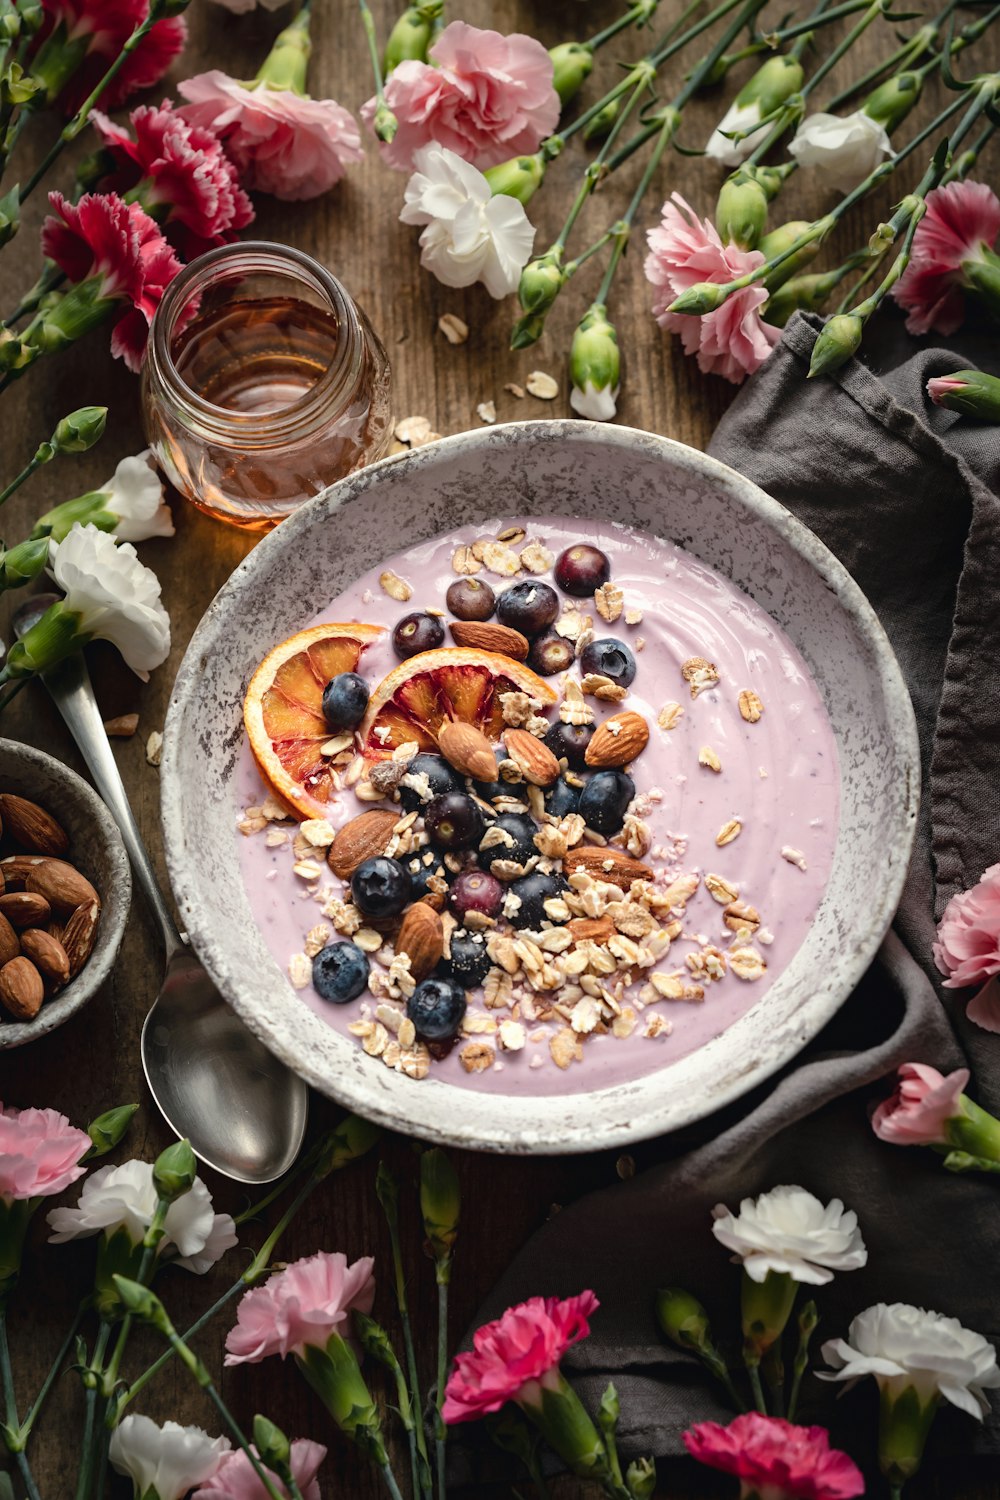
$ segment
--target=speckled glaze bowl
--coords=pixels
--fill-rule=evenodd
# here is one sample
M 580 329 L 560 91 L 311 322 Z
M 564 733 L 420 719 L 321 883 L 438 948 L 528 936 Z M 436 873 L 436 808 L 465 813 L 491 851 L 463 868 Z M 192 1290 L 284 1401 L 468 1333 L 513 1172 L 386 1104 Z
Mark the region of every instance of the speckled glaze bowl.
M 460 434 L 348 477 L 302 508 L 250 553 L 210 606 L 181 665 L 167 718 L 161 776 L 167 859 L 184 926 L 219 989 L 258 1036 L 314 1087 L 380 1123 L 433 1141 L 511 1153 L 565 1153 L 618 1146 L 690 1124 L 758 1085 L 795 1055 L 837 1010 L 869 964 L 891 920 L 901 891 L 913 837 L 919 785 L 917 741 L 911 705 L 891 648 L 865 597 L 826 547 L 781 506 L 733 470 L 683 445 L 644 432 L 577 421 L 537 421 Z M 679 544 L 744 589 L 785 629 L 807 661 L 820 687 L 836 733 L 842 777 L 841 824 L 829 886 L 803 947 L 758 1005 L 702 1049 L 637 1081 L 583 1094 L 522 1098 L 457 1089 L 430 1076 L 419 1083 L 375 1065 L 352 1042 L 329 1027 L 299 999 L 253 923 L 234 844 L 242 699 L 250 675 L 270 647 L 302 627 L 359 574 L 390 554 L 448 529 L 513 511 L 577 517 L 621 520 Z
M 78 976 L 45 1004 L 32 1022 L 0 1022 L 0 1051 L 20 1046 L 54 1031 L 88 1002 L 111 972 L 123 937 L 131 901 L 131 870 L 118 828 L 101 798 L 79 775 L 49 755 L 9 739 L 0 739 L 0 790 L 37 802 L 58 819 L 70 838 L 70 859 L 97 889 L 103 905 L 93 952 Z

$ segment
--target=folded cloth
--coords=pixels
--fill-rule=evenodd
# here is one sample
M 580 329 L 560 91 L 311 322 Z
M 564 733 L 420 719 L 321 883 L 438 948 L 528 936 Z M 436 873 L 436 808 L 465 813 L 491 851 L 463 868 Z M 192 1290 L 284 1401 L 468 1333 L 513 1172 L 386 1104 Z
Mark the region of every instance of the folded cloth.
M 711 1208 L 784 1183 L 799 1183 L 825 1200 L 840 1197 L 857 1212 L 870 1255 L 866 1269 L 840 1275 L 818 1294 L 822 1324 L 814 1344 L 846 1333 L 851 1316 L 876 1301 L 907 1301 L 948 1314 L 989 1337 L 1000 1332 L 996 1294 L 1000 1225 L 996 1178 L 950 1175 L 929 1150 L 896 1148 L 876 1140 L 868 1121 L 871 1100 L 889 1093 L 885 1076 L 906 1060 L 973 1069 L 972 1092 L 987 1109 L 1000 1110 L 1000 1039 L 968 1024 L 962 995 L 942 990 L 930 955 L 936 917 L 951 894 L 975 883 L 1000 851 L 1000 432 L 933 406 L 925 392 L 927 378 L 975 366 L 1000 373 L 996 335 L 955 337 L 946 348 L 919 347 L 891 317 L 865 341 L 865 364 L 855 359 L 830 379 L 805 380 L 819 320 L 796 315 L 768 362 L 744 388 L 720 424 L 708 450 L 761 485 L 815 531 L 849 568 L 881 617 L 909 685 L 920 731 L 924 794 L 917 842 L 896 924 L 860 987 L 818 1038 L 775 1080 L 694 1130 L 656 1142 L 653 1165 L 628 1181 L 582 1198 L 552 1219 L 522 1250 L 480 1312 L 479 1323 L 532 1294 L 567 1295 L 591 1286 L 602 1301 L 589 1337 L 565 1361 L 592 1410 L 610 1378 L 622 1397 L 621 1445 L 628 1454 L 681 1452 L 681 1431 L 695 1419 L 727 1420 L 726 1406 L 698 1363 L 658 1338 L 651 1308 L 657 1286 L 684 1286 L 703 1300 L 720 1335 L 738 1330 L 738 1274 L 710 1233 Z M 839 1403 L 819 1381 L 808 1380 L 799 1419 L 823 1421 L 857 1458 L 871 1460 L 876 1401 L 870 1381 Z M 1000 1452 L 1000 1402 L 982 1427 L 947 1407 L 935 1426 L 930 1452 Z

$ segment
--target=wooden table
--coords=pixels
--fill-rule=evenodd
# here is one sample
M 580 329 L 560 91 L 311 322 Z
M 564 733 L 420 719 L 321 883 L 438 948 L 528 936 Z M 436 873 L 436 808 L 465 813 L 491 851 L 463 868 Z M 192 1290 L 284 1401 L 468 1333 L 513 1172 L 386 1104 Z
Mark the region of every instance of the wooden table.
M 513 304 L 493 304 L 481 289 L 449 291 L 419 269 L 415 232 L 397 223 L 403 183 L 369 150 L 366 161 L 325 199 L 305 205 L 258 201 L 257 234 L 300 246 L 331 266 L 366 307 L 392 358 L 398 416 L 425 414 L 442 434 L 477 426 L 477 403 L 493 400 L 500 421 L 569 414 L 564 366 L 570 333 L 600 274 L 589 266 L 559 305 L 540 345 L 515 355 L 506 348 Z M 56 1106 L 81 1125 L 114 1102 L 141 1101 L 126 1153 L 151 1157 L 170 1139 L 143 1085 L 137 1052 L 141 1022 L 158 986 L 160 959 L 147 915 L 137 900 L 114 979 L 83 1013 L 46 1040 L 0 1059 L 0 1095 L 7 1104 Z M 213 595 L 255 541 L 199 515 L 175 497 L 176 539 L 144 543 L 140 554 L 159 574 L 174 626 L 171 658 L 144 687 L 103 647 L 91 654 L 104 715 L 139 711 L 139 733 L 115 747 L 132 802 L 164 881 L 158 814 L 158 772 L 145 761 L 146 736 L 161 728 L 173 676 L 192 631 Z M 64 356 L 46 359 L 3 398 L 2 409 L 4 477 L 14 474 L 64 413 L 86 401 L 108 403 L 109 431 L 99 449 L 79 459 L 56 461 L 8 505 L 3 534 L 16 541 L 49 503 L 100 485 L 120 457 L 141 448 L 136 380 L 107 356 L 107 334 L 101 330 Z M 466 1198 L 452 1302 L 455 1341 L 503 1267 L 554 1206 L 615 1179 L 615 1156 L 598 1152 L 579 1159 L 526 1161 L 465 1155 L 458 1158 Z M 638 236 L 615 288 L 612 315 L 621 333 L 626 375 L 619 420 L 703 447 L 734 392 L 722 380 L 706 378 L 652 322 Z M 13 1320 L 15 1359 L 25 1405 L 91 1277 L 93 1246 L 48 1247 L 38 1217 Z M 224 1375 L 222 1390 L 244 1420 L 263 1409 L 291 1434 L 327 1439 L 331 1448 L 324 1494 L 367 1500 L 380 1490 L 365 1465 L 336 1435 L 299 1378 L 270 1362 Z M 377 1313 L 392 1326 L 387 1244 L 369 1162 L 338 1177 L 305 1208 L 281 1246 L 288 1260 L 324 1248 L 376 1255 L 382 1279 Z M 191 42 L 177 78 L 217 65 L 238 77 L 252 77 L 279 22 L 265 12 L 236 18 L 206 0 L 195 0 L 190 13 Z M 369 92 L 361 33 L 351 3 L 315 8 L 312 91 L 357 107 Z M 471 0 L 459 9 L 470 22 L 533 32 L 549 44 L 596 30 L 618 13 L 615 4 Z M 80 1391 L 73 1377 L 63 1377 L 32 1453 L 35 1472 L 46 1500 L 64 1500 L 75 1484 Z M 412 1195 L 414 1157 L 401 1138 L 385 1143 L 385 1155 L 405 1184 L 407 1254 L 419 1343 L 430 1361 L 434 1315 L 433 1277 L 422 1259 Z M 31 687 L 7 714 L 1 731 L 45 748 L 81 769 L 78 756 L 42 692 Z M 174 1364 L 148 1389 L 141 1404 L 153 1417 L 212 1423 L 206 1402 Z M 699 160 L 673 155 L 647 205 L 646 224 L 669 186 L 683 192 L 700 212 L 711 214 L 718 173 Z M 531 211 L 543 247 L 558 228 L 584 155 L 575 146 L 557 163 Z M 967 1462 L 914 1483 L 912 1495 L 977 1500 L 1000 1495 L 1000 1484 Z M 44 204 L 33 201 L 17 243 L 4 257 L 2 307 L 10 306 L 35 277 L 35 235 Z M 231 1270 L 197 1280 L 171 1276 L 167 1300 L 181 1326 L 230 1282 Z M 705 1471 L 678 1460 L 662 1465 L 660 1496 L 731 1494 Z M 620 211 L 637 175 L 630 166 L 588 208 L 588 226 L 597 232 Z M 536 368 L 554 373 L 561 385 L 557 401 L 519 400 L 503 388 Z M 722 110 L 715 98 L 697 104 L 681 133 L 684 144 L 699 145 Z M 893 196 L 853 216 L 840 243 L 847 249 L 864 242 Z M 640 55 L 642 41 L 628 36 L 600 61 L 597 78 L 609 87 L 618 60 Z M 866 35 L 849 66 L 860 75 L 889 44 L 884 30 Z M 468 343 L 452 348 L 435 329 L 445 311 L 468 321 Z M 216 1371 L 226 1321 L 202 1335 L 197 1346 Z M 788 211 L 807 218 L 822 202 L 797 182 Z M 248 1201 L 230 1185 L 210 1179 L 220 1205 L 237 1210 Z M 316 1098 L 313 1126 L 333 1120 L 334 1107 Z M 373 6 L 383 31 L 396 6 L 383 0 Z M 570 1481 L 557 1491 L 564 1498 L 593 1492 Z M 134 1369 L 151 1345 L 137 1337 Z M 651 1146 L 635 1151 L 640 1166 L 657 1153 Z M 68 163 L 54 174 L 61 187 L 71 181 Z

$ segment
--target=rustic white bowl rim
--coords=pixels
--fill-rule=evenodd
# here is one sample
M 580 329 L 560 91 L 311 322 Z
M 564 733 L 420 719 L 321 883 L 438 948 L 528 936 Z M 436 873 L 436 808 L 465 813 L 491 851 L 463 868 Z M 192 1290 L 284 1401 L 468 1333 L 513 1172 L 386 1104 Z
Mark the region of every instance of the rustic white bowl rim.
M 443 1144 L 515 1154 L 563 1154 L 619 1147 L 693 1124 L 757 1087 L 790 1061 L 832 1017 L 866 971 L 894 915 L 902 891 L 915 831 L 920 782 L 918 738 L 910 698 L 890 643 L 870 603 L 835 555 L 783 506 L 732 468 L 682 443 L 641 430 L 577 420 L 536 420 L 459 433 L 411 452 L 391 456 L 339 482 L 305 504 L 253 550 L 221 589 L 197 628 L 178 672 L 165 723 L 161 781 L 161 805 L 167 865 L 184 924 L 196 950 L 224 996 L 259 1039 L 312 1086 L 379 1124 Z M 883 878 L 871 894 L 864 922 L 817 976 L 815 991 L 796 1008 L 793 1025 L 757 1045 L 750 1063 L 719 1048 L 742 1021 L 699 1050 L 725 1058 L 723 1073 L 701 1097 L 681 1097 L 671 1088 L 655 1086 L 672 1068 L 595 1092 L 525 1098 L 453 1088 L 431 1077 L 418 1083 L 373 1064 L 345 1037 L 334 1067 L 320 1055 L 318 1027 L 328 1040 L 331 1029 L 296 998 L 258 933 L 213 919 L 211 878 L 189 854 L 187 837 L 198 807 L 184 753 L 207 656 L 222 646 L 240 600 L 266 577 L 277 550 L 299 546 L 314 527 L 360 495 L 376 490 L 383 475 L 403 465 L 416 481 L 460 456 L 487 465 L 497 448 L 522 450 L 526 461 L 535 445 L 597 443 L 626 454 L 639 453 L 679 473 L 710 482 L 774 534 L 814 570 L 817 586 L 835 596 L 864 647 L 874 688 L 884 709 L 885 752 L 892 767 Z M 238 982 L 233 972 L 235 950 L 250 942 L 261 961 L 260 981 Z M 228 714 L 225 741 L 230 769 L 239 737 L 231 705 L 219 705 Z M 279 977 L 295 1008 L 275 1002 Z M 261 639 L 258 653 L 263 656 L 275 642 Z

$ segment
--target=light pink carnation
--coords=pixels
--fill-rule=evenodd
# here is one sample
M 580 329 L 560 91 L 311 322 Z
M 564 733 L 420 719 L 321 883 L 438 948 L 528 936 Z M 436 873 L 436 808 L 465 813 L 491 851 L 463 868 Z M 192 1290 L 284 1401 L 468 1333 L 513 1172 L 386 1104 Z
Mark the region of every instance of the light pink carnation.
M 187 102 L 179 112 L 193 124 L 210 129 L 224 140 L 226 149 L 240 171 L 245 186 L 285 200 L 306 200 L 323 194 L 343 176 L 347 165 L 364 157 L 357 123 L 349 112 L 333 100 L 314 100 L 289 90 L 277 90 L 261 85 L 247 87 L 215 68 L 178 84 L 178 91 Z
M 803 1427 L 752 1412 L 735 1418 L 726 1428 L 714 1422 L 698 1423 L 682 1435 L 690 1455 L 705 1465 L 739 1477 L 745 1484 L 741 1493 L 767 1494 L 768 1500 L 850 1500 L 865 1493 L 863 1476 L 848 1455 L 829 1447 L 829 1433 L 822 1427 Z
M 191 1500 L 268 1500 L 267 1492 L 254 1471 L 246 1454 L 241 1450 L 234 1450 L 227 1454 L 214 1474 L 193 1493 Z M 321 1500 L 321 1493 L 316 1474 L 327 1453 L 326 1447 L 309 1440 L 297 1439 L 291 1443 L 290 1465 L 294 1480 L 304 1500 Z M 283 1497 L 288 1495 L 287 1488 L 273 1475 L 269 1475 L 273 1484 Z
M 516 1400 L 524 1385 L 540 1381 L 557 1366 L 567 1350 L 590 1333 L 588 1320 L 600 1304 L 593 1292 L 588 1290 L 564 1300 L 536 1297 L 507 1310 L 501 1318 L 480 1328 L 474 1336 L 472 1352 L 456 1355 L 455 1366 L 446 1386 L 443 1416 L 448 1425 L 475 1420 L 500 1409 L 508 1400 Z
M 89 1136 L 69 1123 L 65 1116 L 52 1109 L 5 1109 L 0 1104 L 0 1199 L 8 1202 L 56 1195 L 84 1175 L 86 1170 L 79 1162 L 92 1145 Z
M 948 1120 L 963 1113 L 959 1100 L 969 1080 L 970 1072 L 963 1068 L 945 1077 L 932 1067 L 917 1063 L 906 1063 L 899 1068 L 896 1092 L 877 1107 L 872 1118 L 873 1129 L 880 1139 L 898 1145 L 947 1145 L 944 1126 Z
M 436 66 L 411 59 L 396 67 L 385 85 L 386 102 L 398 120 L 398 129 L 392 142 L 381 147 L 385 162 L 398 170 L 412 171 L 416 152 L 431 143 L 446 147 L 482 170 L 534 150 L 557 126 L 561 103 L 553 85 L 553 62 L 547 50 L 534 38 L 518 33 L 505 36 L 455 20 L 443 30 L 428 53 Z M 361 108 L 362 119 L 371 126 L 377 103 L 373 97 Z
M 760 311 L 768 295 L 763 285 L 754 284 L 731 295 L 719 309 L 701 316 L 671 313 L 668 306 L 684 291 L 701 282 L 723 284 L 759 267 L 765 261 L 761 252 L 723 243 L 713 223 L 699 219 L 681 195 L 674 193 L 664 205 L 660 225 L 647 231 L 649 250 L 645 263 L 645 275 L 656 291 L 652 312 L 663 329 L 680 334 L 686 354 L 697 353 L 699 368 L 705 373 L 717 374 L 733 383 L 741 383 L 745 376 L 754 372 L 767 358 L 782 334 L 780 329 L 763 321 Z
M 933 955 L 937 967 L 946 977 L 943 984 L 948 988 L 961 988 L 984 984 L 1000 974 L 1000 864 L 987 868 L 977 886 L 950 899 L 939 924 Z M 974 1000 L 969 1007 L 969 1016 L 989 1030 L 1000 1030 L 1000 1020 L 992 1025 L 973 1009 L 976 1005 Z M 995 1007 L 984 1006 L 975 1008 L 989 1015 Z
M 256 1363 L 273 1354 L 286 1355 L 301 1353 L 306 1346 L 324 1347 L 333 1331 L 348 1339 L 351 1332 L 350 1317 L 354 1309 L 366 1314 L 371 1311 L 375 1292 L 372 1257 L 364 1257 L 350 1265 L 343 1254 L 321 1252 L 293 1263 L 269 1277 L 263 1285 L 246 1292 L 239 1305 L 236 1324 L 227 1335 L 225 1364 Z
M 927 210 L 916 229 L 909 264 L 891 294 L 908 313 L 906 329 L 915 335 L 934 331 L 948 336 L 960 327 L 965 317 L 963 262 L 983 259 L 983 248 L 992 250 L 1000 234 L 1000 200 L 989 186 L 983 183 L 956 181 L 930 191 L 926 198 Z

